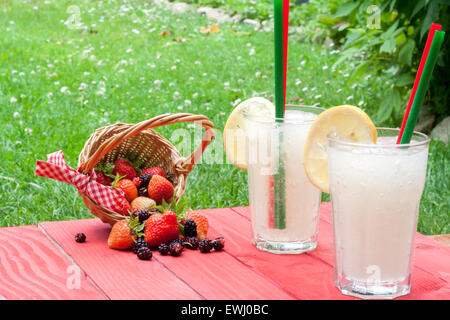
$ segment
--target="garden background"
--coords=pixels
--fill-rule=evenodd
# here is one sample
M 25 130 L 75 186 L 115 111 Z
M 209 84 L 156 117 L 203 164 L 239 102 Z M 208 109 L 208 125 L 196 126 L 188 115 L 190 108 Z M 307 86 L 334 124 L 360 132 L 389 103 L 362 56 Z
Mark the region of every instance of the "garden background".
M 0 41 L 0 226 L 31 224 L 41 221 L 75 219 L 92 217 L 73 186 L 34 176 L 35 159 L 45 159 L 48 153 L 63 149 L 67 164 L 76 169 L 79 152 L 91 133 L 97 128 L 118 122 L 135 123 L 166 112 L 187 112 L 206 114 L 215 124 L 218 135 L 207 151 L 203 161 L 189 174 L 187 194 L 193 208 L 208 208 L 248 205 L 247 174 L 227 162 L 222 144 L 221 131 L 230 112 L 241 101 L 256 95 L 273 99 L 273 1 L 191 0 L 185 3 L 141 0 L 67 1 L 49 0 L 4 0 L 0 6 L 0 23 L 2 34 Z M 441 23 L 445 32 L 449 25 L 449 6 L 446 0 L 392 1 L 376 1 L 312 0 L 308 2 L 291 0 L 287 93 L 288 102 L 327 107 L 343 104 L 357 105 L 366 111 L 378 126 L 400 127 L 403 115 L 431 22 Z M 450 147 L 437 137 L 431 141 L 426 184 L 420 207 L 418 231 L 427 234 L 450 233 L 450 171 L 449 167 Z M 446 37 L 417 128 L 427 133 L 449 119 L 449 41 Z M 195 133 L 195 127 L 182 124 L 156 129 L 170 140 L 174 129 L 185 128 Z M 179 150 L 186 155 L 190 150 Z M 196 138 L 191 147 L 199 143 Z

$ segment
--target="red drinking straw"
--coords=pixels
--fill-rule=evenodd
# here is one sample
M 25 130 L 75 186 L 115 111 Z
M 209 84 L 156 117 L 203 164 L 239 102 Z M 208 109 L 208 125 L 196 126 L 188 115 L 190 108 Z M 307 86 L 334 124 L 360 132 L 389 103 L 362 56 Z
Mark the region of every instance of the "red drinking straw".
M 403 120 L 397 140 L 396 144 L 400 144 L 405 128 L 414 99 L 418 87 L 425 63 L 427 59 L 432 42 L 434 37 L 435 31 L 441 31 L 442 26 L 438 24 L 432 23 L 427 39 L 425 48 L 423 53 L 421 59 L 419 67 L 408 103 Z
M 288 42 L 288 38 L 289 16 L 289 0 L 283 0 L 283 49 L 284 71 L 284 108 L 285 110 L 286 96 L 286 83 L 287 63 L 287 58 Z

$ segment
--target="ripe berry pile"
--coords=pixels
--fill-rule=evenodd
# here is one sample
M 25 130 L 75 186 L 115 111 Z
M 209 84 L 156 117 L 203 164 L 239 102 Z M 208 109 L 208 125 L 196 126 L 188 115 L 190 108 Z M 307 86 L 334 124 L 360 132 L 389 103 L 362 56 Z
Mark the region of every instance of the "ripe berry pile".
M 168 205 L 163 198 L 161 201 L 162 205 L 154 207 L 150 209 L 140 209 L 134 208 L 129 211 L 129 217 L 115 223 L 111 230 L 108 240 L 108 246 L 113 249 L 126 250 L 131 249 L 137 256 L 140 260 L 150 260 L 152 257 L 152 250 L 156 249 L 163 255 L 180 256 L 185 248 L 191 250 L 198 250 L 203 253 L 223 250 L 225 241 L 223 237 L 218 237 L 213 240 L 206 238 L 209 225 L 206 217 L 197 212 L 186 210 L 186 201 L 180 201 L 179 205 L 173 202 Z
M 122 200 L 123 208 L 120 214 L 128 216 L 130 210 L 142 210 L 140 209 L 150 210 L 164 201 L 171 202 L 174 192 L 174 186 L 167 176 L 164 170 L 158 167 L 153 167 L 147 168 L 141 171 L 142 161 L 133 153 L 126 158 L 119 158 L 113 163 L 102 163 L 96 166 L 95 170 L 95 178 L 98 183 L 122 190 L 124 195 Z

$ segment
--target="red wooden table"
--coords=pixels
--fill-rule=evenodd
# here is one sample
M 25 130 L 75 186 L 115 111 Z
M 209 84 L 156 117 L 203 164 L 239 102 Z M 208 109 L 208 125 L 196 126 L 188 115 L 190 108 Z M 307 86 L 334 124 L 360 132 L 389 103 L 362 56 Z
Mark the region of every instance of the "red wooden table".
M 133 253 L 108 249 L 107 242 L 110 227 L 97 219 L 51 222 L 43 222 L 36 226 L 25 226 L 0 228 L 0 299 L 197 299 L 222 299 L 226 300 L 249 299 L 354 299 L 340 293 L 333 283 L 333 247 L 329 203 L 322 203 L 319 226 L 319 237 L 317 249 L 309 253 L 298 255 L 277 255 L 257 250 L 250 241 L 251 229 L 248 207 L 200 210 L 208 217 L 210 224 L 209 238 L 223 235 L 226 240 L 225 251 L 202 254 L 197 251 L 184 250 L 180 257 L 162 256 L 156 251 L 151 261 L 141 261 Z M 411 294 L 397 299 L 450 299 L 450 248 L 426 236 L 416 233 Z M 85 233 L 88 240 L 84 243 L 74 242 L 74 235 L 79 232 Z

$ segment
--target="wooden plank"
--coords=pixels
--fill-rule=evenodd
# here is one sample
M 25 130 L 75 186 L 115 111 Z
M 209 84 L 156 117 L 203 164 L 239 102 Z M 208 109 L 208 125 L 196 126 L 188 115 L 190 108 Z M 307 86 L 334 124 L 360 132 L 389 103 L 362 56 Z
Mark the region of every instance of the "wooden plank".
M 245 208 L 241 208 L 240 214 L 232 213 L 227 209 L 199 210 L 199 212 L 204 213 L 210 221 L 212 231 L 216 234 L 223 235 L 226 239 L 226 251 L 251 269 L 276 283 L 281 288 L 293 296 L 297 299 L 351 299 L 351 298 L 340 294 L 339 290 L 335 288 L 333 281 L 333 271 L 332 266 L 308 254 L 294 255 L 279 255 L 257 250 L 251 241 L 251 226 L 249 220 L 247 219 L 248 213 Z
M 0 298 L 5 299 L 82 299 L 106 299 L 103 295 L 94 287 L 71 261 L 51 243 L 47 237 L 34 226 L 0 228 Z
M 415 251 L 413 259 L 412 283 L 411 294 L 399 299 L 448 299 L 450 296 L 450 248 L 426 236 L 416 233 L 415 238 Z M 334 264 L 334 250 L 331 220 L 331 202 L 321 203 L 320 212 L 320 216 L 318 228 L 318 244 L 317 249 L 306 254 L 316 258 L 331 266 Z M 231 208 L 241 216 L 250 219 L 250 216 L 248 207 Z
M 140 260 L 131 251 L 122 251 L 110 249 L 107 245 L 107 239 L 111 227 L 97 219 L 51 222 L 44 222 L 39 225 L 75 262 L 110 299 L 159 299 L 163 300 L 182 299 L 192 299 L 197 300 L 203 298 L 193 290 L 181 279 L 177 277 L 157 261 L 146 261 Z M 74 235 L 80 231 L 86 234 L 87 239 L 86 243 L 78 243 L 74 241 Z

